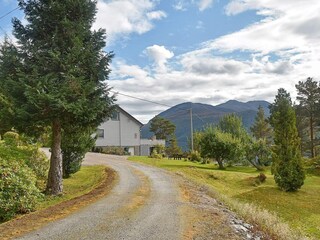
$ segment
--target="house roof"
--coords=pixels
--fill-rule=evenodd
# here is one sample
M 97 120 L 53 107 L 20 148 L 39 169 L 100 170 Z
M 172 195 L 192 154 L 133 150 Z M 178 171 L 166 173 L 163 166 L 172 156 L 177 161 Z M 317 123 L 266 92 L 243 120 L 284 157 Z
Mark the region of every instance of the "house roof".
M 140 121 L 135 118 L 130 114 L 118 105 L 115 107 L 124 114 L 135 122 L 142 127 L 144 124 L 140 122 Z

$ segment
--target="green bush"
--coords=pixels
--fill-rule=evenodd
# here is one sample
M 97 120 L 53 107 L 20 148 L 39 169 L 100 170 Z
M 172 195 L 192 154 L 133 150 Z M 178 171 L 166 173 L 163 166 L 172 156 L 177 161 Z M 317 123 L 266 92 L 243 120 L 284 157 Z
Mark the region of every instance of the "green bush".
M 122 147 L 113 147 L 109 146 L 111 147 L 99 147 L 95 149 L 98 149 L 98 153 L 100 149 L 100 151 L 101 153 L 115 155 L 123 156 L 124 155 L 128 155 L 129 153 Z
M 39 150 L 38 145 L 30 145 L 25 142 L 21 141 L 19 135 L 16 133 L 9 132 L 4 134 L 4 142 L 2 145 L 0 142 L 0 157 L 7 160 L 15 161 L 18 159 L 28 166 L 32 170 L 35 175 L 37 179 L 37 186 L 40 188 L 44 187 L 49 167 L 49 161 L 44 153 Z
M 160 153 L 158 153 L 156 149 L 154 149 L 150 156 L 152 158 L 158 159 L 162 159 L 163 157 L 164 156 Z
M 37 145 L 30 145 L 28 140 L 26 137 L 22 138 L 16 133 L 12 132 L 8 132 L 3 135 L 4 140 L 0 144 L 0 222 L 5 221 L 11 218 L 16 214 L 30 212 L 34 209 L 38 199 L 41 196 L 40 191 L 44 188 L 49 166 L 49 162 L 44 153 L 39 150 Z
M 197 151 L 192 151 L 189 156 L 190 160 L 190 161 L 195 162 L 201 162 L 202 160 L 201 154 Z
M 6 160 L 0 157 L 0 222 L 8 220 L 16 214 L 21 213 L 26 213 L 34 210 L 36 204 L 38 199 L 41 195 L 39 190 L 36 186 L 36 177 L 32 170 L 22 161 L 16 160 Z
M 86 153 L 92 149 L 95 143 L 95 139 L 91 138 L 91 133 L 89 130 L 75 129 L 71 128 L 64 132 L 62 138 L 62 145 L 61 145 L 63 160 L 63 177 L 66 178 L 70 177 L 70 175 L 75 173 L 79 171 L 81 167 L 81 165 Z
M 11 132 L 6 132 L 3 136 L 4 143 L 7 145 L 14 146 L 20 145 L 19 144 L 19 134 L 15 132 L 13 132 L 9 131 Z
M 317 156 L 317 157 L 309 159 L 310 158 L 305 158 L 303 159 L 304 165 L 306 168 L 307 173 L 315 175 L 320 176 L 320 156 Z

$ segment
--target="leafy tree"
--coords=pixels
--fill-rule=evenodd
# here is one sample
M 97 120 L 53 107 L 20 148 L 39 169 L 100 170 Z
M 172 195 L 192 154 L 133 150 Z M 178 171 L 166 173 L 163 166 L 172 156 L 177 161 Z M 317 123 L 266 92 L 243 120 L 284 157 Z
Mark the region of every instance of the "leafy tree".
M 274 130 L 274 144 L 272 158 L 273 162 L 272 167 L 272 171 L 275 181 L 280 188 L 285 191 L 295 191 L 300 188 L 304 184 L 305 174 L 302 165 L 301 157 L 299 149 L 300 141 L 297 133 L 295 112 L 291 101 L 290 94 L 281 88 L 275 98 L 274 103 L 270 107 L 271 116 L 270 117 L 270 123 Z
M 247 132 L 243 126 L 242 121 L 240 117 L 232 113 L 233 114 L 226 115 L 221 118 L 219 122 L 218 127 L 222 132 L 229 133 L 234 137 L 239 139 L 243 142 L 245 142 L 249 141 L 250 138 Z
M 270 139 L 271 135 L 271 129 L 269 124 L 265 116 L 264 110 L 262 106 L 259 106 L 257 114 L 255 118 L 255 122 L 254 123 L 251 127 L 250 129 L 253 135 L 256 139 Z
M 242 155 L 241 152 L 242 150 L 241 145 L 241 141 L 237 138 L 236 138 L 231 134 L 226 132 L 222 132 L 219 128 L 215 128 L 211 126 L 206 128 L 203 133 L 203 136 L 200 143 L 201 147 L 201 156 L 208 158 L 212 158 L 216 160 L 219 166 L 219 169 L 224 169 L 224 161 L 232 161 L 236 158 Z
M 270 157 L 270 149 L 267 143 L 266 139 L 262 138 L 261 139 L 255 140 L 250 141 L 250 143 L 245 145 L 245 150 L 246 158 L 249 162 L 251 164 L 258 170 L 260 171 L 264 170 L 264 167 L 270 164 L 269 155 Z
M 318 85 L 318 82 L 314 81 L 313 78 L 308 77 L 305 82 L 299 81 L 299 83 L 295 85 L 297 90 L 297 99 L 299 102 L 299 109 L 298 113 L 303 117 L 308 119 L 309 121 L 309 141 L 310 145 L 309 146 L 312 158 L 315 157 L 315 125 L 318 120 L 319 115 L 318 112 L 318 107 L 320 100 L 320 93 Z
M 151 121 L 150 127 L 150 131 L 154 133 L 157 139 L 165 139 L 166 141 L 173 137 L 174 133 L 176 128 L 174 124 L 169 120 L 159 116 L 155 116 Z
M 195 131 L 193 134 L 193 141 L 194 151 L 196 151 L 200 153 L 201 151 L 201 147 L 200 143 L 203 135 L 203 132 L 201 131 Z M 191 143 L 190 144 L 191 146 Z
M 84 0 L 49 1 L 19 0 L 19 8 L 25 12 L 26 26 L 17 18 L 13 19 L 14 35 L 17 40 L 17 45 L 7 42 L 2 46 L 1 67 L 1 80 L 5 90 L 3 94 L 10 100 L 14 110 L 13 119 L 18 130 L 34 132 L 51 124 L 52 134 L 52 151 L 47 186 L 47 193 L 55 195 L 62 193 L 62 167 L 61 146 L 62 130 L 74 125 L 96 127 L 111 113 L 114 98 L 109 96 L 109 89 L 105 82 L 110 72 L 109 64 L 113 55 L 112 53 L 106 53 L 102 50 L 105 46 L 105 34 L 104 30 L 92 31 L 92 24 L 95 19 L 96 9 L 96 1 Z

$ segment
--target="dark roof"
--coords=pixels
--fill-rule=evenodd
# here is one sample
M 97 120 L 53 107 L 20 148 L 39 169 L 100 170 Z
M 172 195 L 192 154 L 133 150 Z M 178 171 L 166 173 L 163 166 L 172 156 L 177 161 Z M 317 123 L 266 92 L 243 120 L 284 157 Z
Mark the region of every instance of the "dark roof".
M 123 113 L 130 118 L 139 125 L 140 125 L 141 128 L 144 124 L 140 122 L 140 121 L 135 118 L 130 114 L 124 110 L 124 109 L 117 105 L 116 108 L 122 112 Z

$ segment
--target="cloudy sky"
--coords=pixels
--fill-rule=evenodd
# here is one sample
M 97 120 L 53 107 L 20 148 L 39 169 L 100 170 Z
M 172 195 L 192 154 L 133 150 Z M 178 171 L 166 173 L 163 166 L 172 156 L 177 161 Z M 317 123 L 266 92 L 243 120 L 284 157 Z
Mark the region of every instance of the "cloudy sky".
M 122 107 L 141 121 L 145 122 L 168 107 L 145 102 L 124 96 L 127 95 L 145 99 L 171 106 L 188 101 L 205 103 L 215 105 L 233 99 L 241 101 L 264 100 L 272 102 L 278 88 L 283 87 L 295 98 L 295 84 L 310 77 L 320 81 L 320 0 L 314 0 L 170 0 L 98 0 L 97 20 L 93 28 L 105 28 L 108 36 L 106 51 L 114 51 L 115 55 L 112 64 L 112 73 L 108 82 L 115 92 L 119 92 L 118 102 Z M 6 32 L 11 33 L 10 19 L 14 16 L 23 18 L 22 13 L 17 10 L 0 20 L 0 39 Z M 0 17 L 17 6 L 17 0 L 1 0 Z

